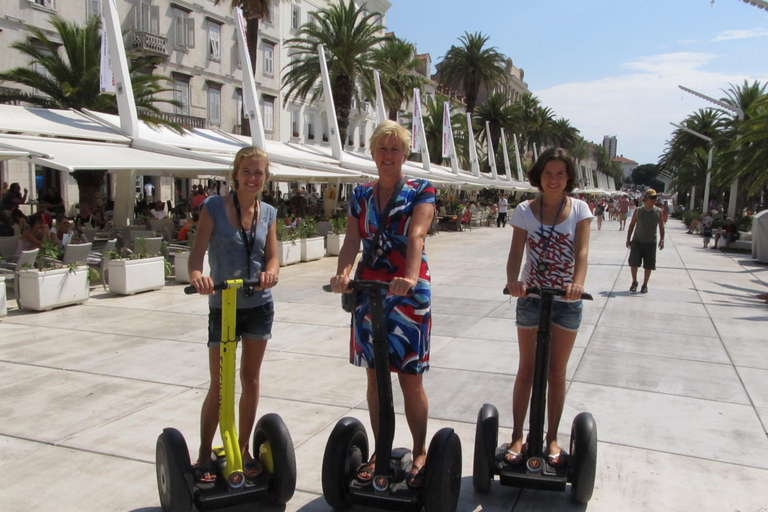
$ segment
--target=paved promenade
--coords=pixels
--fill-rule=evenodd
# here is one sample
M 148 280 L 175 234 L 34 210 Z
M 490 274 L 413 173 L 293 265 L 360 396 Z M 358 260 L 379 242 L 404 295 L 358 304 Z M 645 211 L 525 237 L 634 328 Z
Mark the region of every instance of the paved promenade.
M 685 234 L 679 221 L 669 219 L 666 250 L 660 252 L 648 294 L 631 293 L 624 238 L 616 222 L 605 222 L 601 232 L 592 227 L 587 289 L 596 299 L 585 306 L 584 320 L 569 366 L 569 389 L 561 428 L 561 445 L 567 446 L 571 421 L 579 411 L 589 411 L 596 417 L 599 439 L 597 479 L 593 498 L 587 507 L 572 504 L 568 494 L 500 487 L 497 479 L 487 495 L 475 494 L 472 484 L 472 450 L 477 409 L 487 401 L 500 410 L 501 441 L 511 434 L 511 391 L 518 360 L 513 305 L 501 295 L 512 229 L 478 228 L 462 233 L 441 233 L 428 239 L 427 248 L 434 284 L 432 369 L 424 377 L 430 404 L 429 439 L 443 425 L 455 428 L 464 446 L 460 511 L 669 511 L 756 512 L 768 509 L 768 307 L 753 296 L 768 290 L 768 268 L 741 255 L 701 249 L 701 238 Z M 184 295 L 181 286 L 171 284 L 161 291 L 115 298 L 94 287 L 88 304 L 39 313 L 11 311 L 0 323 L 0 508 L 5 512 L 159 512 L 153 453 L 157 436 L 167 425 L 181 429 L 194 451 L 198 441 L 198 416 L 207 381 L 205 298 Z M 321 494 L 320 467 L 325 444 L 337 419 L 351 415 L 368 424 L 363 371 L 348 364 L 348 316 L 340 310 L 338 296 L 324 293 L 321 289 L 335 270 L 335 257 L 281 269 L 276 297 L 276 321 L 263 368 L 260 413 L 279 412 L 294 440 L 298 469 L 297 493 L 285 508 L 267 507 L 261 510 L 330 511 Z M 395 390 L 398 426 L 395 446 L 410 446 L 399 389 Z

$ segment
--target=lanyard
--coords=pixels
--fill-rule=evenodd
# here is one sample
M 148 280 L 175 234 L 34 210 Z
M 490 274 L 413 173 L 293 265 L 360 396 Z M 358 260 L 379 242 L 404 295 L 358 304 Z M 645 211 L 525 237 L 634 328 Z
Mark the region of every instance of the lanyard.
M 244 243 L 245 251 L 246 266 L 248 270 L 248 279 L 251 279 L 251 265 L 250 263 L 251 253 L 255 244 L 256 232 L 260 210 L 258 199 L 255 199 L 255 207 L 250 230 L 250 236 L 245 230 L 242 225 L 242 217 L 240 204 L 236 192 L 233 196 L 235 208 L 237 213 L 238 223 Z
M 564 195 L 560 206 L 556 215 L 553 223 L 546 238 L 544 236 L 545 230 L 543 220 L 543 198 L 541 199 L 539 217 L 541 228 L 541 232 L 540 236 L 544 242 L 542 251 L 541 252 L 543 258 L 547 252 L 548 246 L 566 202 L 566 196 Z M 546 272 L 549 267 L 548 262 L 540 261 L 537 266 L 538 272 L 542 273 Z

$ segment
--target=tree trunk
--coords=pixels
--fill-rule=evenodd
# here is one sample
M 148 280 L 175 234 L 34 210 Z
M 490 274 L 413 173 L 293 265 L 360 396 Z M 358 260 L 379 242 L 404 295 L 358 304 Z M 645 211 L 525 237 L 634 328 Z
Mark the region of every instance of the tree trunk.
M 79 204 L 85 203 L 89 205 L 93 211 L 98 203 L 100 199 L 103 205 L 105 203 L 103 193 L 103 187 L 105 183 L 106 170 L 77 170 L 71 173 L 78 185 L 79 193 Z
M 342 148 L 346 146 L 347 131 L 349 124 L 349 116 L 351 108 L 352 89 L 353 83 L 346 74 L 339 74 L 335 80 L 332 89 L 332 94 L 334 102 Z

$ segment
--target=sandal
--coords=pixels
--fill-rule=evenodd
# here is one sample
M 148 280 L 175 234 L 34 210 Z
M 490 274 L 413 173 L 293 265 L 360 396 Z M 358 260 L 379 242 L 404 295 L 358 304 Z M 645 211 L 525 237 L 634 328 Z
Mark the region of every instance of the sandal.
M 215 468 L 211 466 L 203 468 L 195 464 L 193 466 L 195 483 L 198 488 L 205 489 L 209 489 L 214 487 L 217 479 Z
M 243 471 L 245 478 L 251 480 L 259 477 L 263 472 L 263 466 L 257 459 L 253 459 L 243 464 Z
M 356 474 L 356 478 L 359 482 L 363 483 L 367 483 L 371 481 L 375 473 L 375 460 L 370 460 L 369 462 L 362 464 L 358 469 Z
M 641 293 L 648 293 L 648 289 L 647 285 L 643 285 L 641 288 Z
M 631 286 L 629 291 L 631 292 L 635 292 L 637 291 L 638 283 L 637 281 L 633 281 L 632 285 Z
M 519 466 L 524 462 L 525 458 L 523 454 L 525 450 L 525 444 L 519 453 L 515 452 L 511 450 L 509 443 L 505 452 L 503 455 L 503 463 L 514 466 Z
M 409 487 L 415 489 L 421 488 L 424 483 L 424 467 L 413 465 L 409 476 L 406 482 Z
M 553 467 L 557 468 L 565 466 L 567 463 L 567 454 L 563 449 L 559 453 L 555 454 L 549 454 L 547 457 L 548 464 Z

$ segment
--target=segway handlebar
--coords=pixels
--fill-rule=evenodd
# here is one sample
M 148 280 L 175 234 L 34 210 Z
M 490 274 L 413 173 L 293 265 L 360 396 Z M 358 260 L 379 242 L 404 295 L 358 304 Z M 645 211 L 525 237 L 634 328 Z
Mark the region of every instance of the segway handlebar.
M 526 290 L 528 294 L 533 294 L 540 295 L 542 292 L 547 293 L 552 293 L 553 295 L 562 297 L 566 295 L 566 291 L 565 290 L 546 287 L 527 287 Z M 591 294 L 584 292 L 581 297 L 582 300 L 593 300 L 593 296 Z M 505 287 L 503 291 L 504 296 L 510 294 L 509 290 Z
M 348 290 L 371 291 L 388 291 L 390 283 L 376 280 L 362 280 L 354 279 L 349 281 Z M 327 292 L 332 292 L 332 289 L 330 285 L 323 285 L 322 289 Z M 409 295 L 415 293 L 415 289 L 410 288 L 408 292 Z
M 237 285 L 231 284 L 226 281 L 214 284 L 214 290 L 219 291 L 227 289 L 231 287 L 258 287 L 260 283 L 260 279 L 244 279 L 241 284 Z M 184 287 L 184 293 L 189 295 L 198 293 L 196 288 L 191 285 Z

